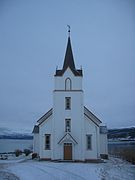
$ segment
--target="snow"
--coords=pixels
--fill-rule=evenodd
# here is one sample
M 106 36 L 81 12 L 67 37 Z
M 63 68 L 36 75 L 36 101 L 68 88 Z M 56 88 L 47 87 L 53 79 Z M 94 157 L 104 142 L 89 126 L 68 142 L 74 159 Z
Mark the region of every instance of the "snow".
M 24 154 L 23 154 L 18 157 L 15 156 L 15 154 L 6 154 L 7 157 L 8 155 L 8 159 L 4 160 L 0 160 L 0 166 L 2 162 L 2 164 L 18 163 L 21 162 L 28 160 L 29 160 L 31 159 L 31 155 L 27 156 Z M 4 154 L 2 155 L 0 155 L 4 157 L 6 155 Z
M 18 162 L 15 158 L 15 160 L 0 160 L 0 180 L 2 180 L 10 175 L 10 176 L 9 180 L 38 180 L 36 179 L 45 180 L 96 180 L 135 180 L 135 165 L 133 165 L 127 162 L 117 158 L 113 158 L 111 157 L 110 159 L 105 161 L 105 163 L 84 163 L 62 162 L 51 162 L 32 160 L 28 158 L 23 157 L 19 159 L 18 158 Z
M 22 129 L 15 129 L 17 130 L 13 129 L 15 130 L 3 127 L 0 127 L 0 135 L 16 135 L 20 134 L 29 135 L 31 134 L 31 131 Z

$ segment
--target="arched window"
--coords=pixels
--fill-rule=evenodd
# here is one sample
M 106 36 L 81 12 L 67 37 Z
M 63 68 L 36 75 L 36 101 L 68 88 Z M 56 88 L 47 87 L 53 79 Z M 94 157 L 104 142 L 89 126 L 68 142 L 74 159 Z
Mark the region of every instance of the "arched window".
M 69 78 L 68 77 L 65 81 L 65 90 L 71 90 L 72 88 L 71 79 Z

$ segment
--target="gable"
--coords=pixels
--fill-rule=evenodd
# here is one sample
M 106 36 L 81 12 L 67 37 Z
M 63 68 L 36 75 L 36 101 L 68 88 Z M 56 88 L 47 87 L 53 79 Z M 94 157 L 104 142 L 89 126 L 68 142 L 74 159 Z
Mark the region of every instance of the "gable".
M 100 123 L 102 123 L 91 111 L 84 106 L 84 116 L 88 118 L 90 120 L 95 124 L 96 124 L 98 127 Z
M 78 144 L 76 140 L 72 137 L 70 133 L 66 133 L 60 140 L 58 143 L 59 144 L 63 143 L 64 142 L 71 142 L 75 144 Z
M 32 133 L 37 134 L 39 133 L 39 126 L 45 122 L 48 118 L 52 116 L 53 111 L 52 110 L 54 109 L 51 108 L 48 112 L 43 115 L 37 122 L 37 123 L 34 127 Z
M 76 76 L 83 76 L 82 70 L 80 69 L 74 69 L 76 70 L 72 69 L 71 68 L 72 73 Z M 67 69 L 67 68 L 64 70 L 56 70 L 56 72 L 55 76 L 63 76 L 63 75 Z
M 55 77 L 55 90 L 66 90 L 66 80 L 69 79 L 70 79 L 71 85 L 72 83 L 70 90 L 82 90 L 82 77 L 76 76 L 78 77 L 74 76 L 74 75 L 71 69 L 68 67 L 64 73 L 62 77 Z
M 74 77 L 74 73 L 73 73 L 72 69 L 69 68 L 71 67 L 66 67 L 68 68 L 64 71 L 63 76 L 64 77 L 68 77 L 73 78 Z
M 37 125 L 35 125 L 33 129 L 32 133 L 37 134 L 39 133 L 39 126 Z
M 37 121 L 38 125 L 40 125 L 52 115 L 53 111 L 52 107 L 47 113 L 46 113 Z

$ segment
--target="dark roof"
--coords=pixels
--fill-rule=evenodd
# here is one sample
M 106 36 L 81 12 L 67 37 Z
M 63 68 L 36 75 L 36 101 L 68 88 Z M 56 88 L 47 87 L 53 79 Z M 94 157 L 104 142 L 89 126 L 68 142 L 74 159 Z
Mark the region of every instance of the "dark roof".
M 39 132 L 39 126 L 35 125 L 33 129 L 32 133 L 38 134 Z
M 66 52 L 64 60 L 64 62 L 62 70 L 56 70 L 56 72 L 55 76 L 62 76 L 64 72 L 65 72 L 68 67 L 69 67 L 75 76 L 82 76 L 82 70 L 81 69 L 77 69 L 76 70 L 73 56 L 71 44 L 70 37 L 68 37 L 68 40 Z
M 49 118 L 52 114 L 52 109 L 53 111 L 52 107 L 48 112 L 43 115 L 37 122 L 39 123 L 39 125 L 43 123 L 47 118 L 48 120 L 48 116 Z
M 84 106 L 84 115 L 86 116 L 97 125 L 99 126 L 100 123 L 102 123 L 100 119 L 95 116 L 89 109 Z
M 75 69 L 75 65 L 72 51 L 70 37 L 68 37 L 68 42 L 66 52 L 64 61 L 63 68 L 65 71 L 67 68 L 68 67 L 72 68 L 70 69 Z

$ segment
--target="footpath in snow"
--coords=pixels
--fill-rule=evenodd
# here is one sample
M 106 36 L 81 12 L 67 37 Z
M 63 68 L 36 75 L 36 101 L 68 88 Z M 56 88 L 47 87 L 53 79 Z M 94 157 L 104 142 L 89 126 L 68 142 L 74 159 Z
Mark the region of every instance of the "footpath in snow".
M 25 159 L 24 158 L 23 156 L 22 158 L 13 160 L 0 160 L 0 180 L 6 180 L 4 179 L 13 180 L 38 180 L 36 179 L 45 180 L 135 180 L 135 165 L 133 165 L 127 162 L 117 158 L 109 158 L 111 159 L 105 161 L 105 163 L 74 163 L 58 162 L 60 163 L 54 162 L 49 162 L 32 160 L 28 159 L 29 158 Z

